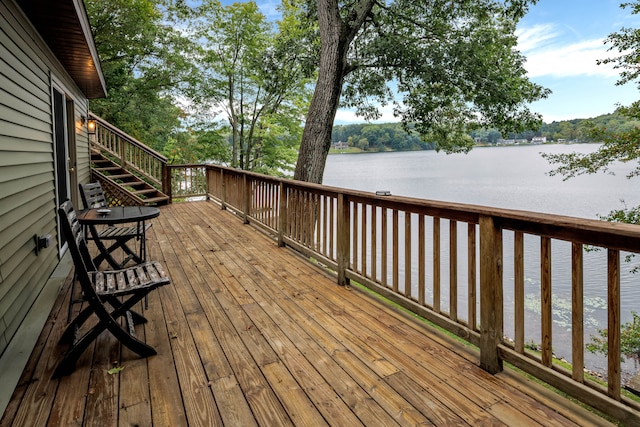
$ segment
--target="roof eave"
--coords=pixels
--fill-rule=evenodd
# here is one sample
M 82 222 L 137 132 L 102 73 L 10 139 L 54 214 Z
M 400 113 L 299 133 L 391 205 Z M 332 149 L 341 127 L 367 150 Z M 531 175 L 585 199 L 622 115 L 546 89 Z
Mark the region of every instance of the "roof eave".
M 83 0 L 60 0 L 56 1 L 42 0 L 16 0 L 19 5 L 57 58 L 86 97 L 90 99 L 105 97 L 107 92 L 105 82 Z

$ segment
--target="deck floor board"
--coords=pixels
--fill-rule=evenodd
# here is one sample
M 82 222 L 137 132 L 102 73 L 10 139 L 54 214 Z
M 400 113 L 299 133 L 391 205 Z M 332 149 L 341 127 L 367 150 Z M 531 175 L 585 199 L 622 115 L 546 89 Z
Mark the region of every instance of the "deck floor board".
M 149 294 L 148 309 L 142 301 L 137 307 L 149 320 L 135 329 L 159 354 L 142 360 L 120 345 L 108 334 L 103 334 L 82 356 L 72 374 L 60 380 L 49 379 L 65 348 L 57 343 L 66 322 L 70 279 L 62 290 L 0 425 L 145 425 L 168 426 L 334 425 L 338 426 L 373 425 L 502 425 L 535 426 L 604 425 L 608 423 L 558 396 L 552 398 L 525 379 L 490 375 L 477 367 L 477 355 L 468 348 L 366 293 L 350 287 L 337 286 L 335 278 L 288 249 L 277 247 L 275 241 L 212 202 L 193 202 L 164 206 L 147 235 L 149 257 L 163 262 L 173 283 Z M 118 373 L 109 372 L 112 367 L 123 368 Z

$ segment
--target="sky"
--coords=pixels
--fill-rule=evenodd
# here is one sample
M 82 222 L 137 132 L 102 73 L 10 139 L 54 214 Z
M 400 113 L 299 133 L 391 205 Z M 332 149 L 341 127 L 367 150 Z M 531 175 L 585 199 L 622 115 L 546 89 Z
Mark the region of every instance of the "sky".
M 613 112 L 618 104 L 627 105 L 640 98 L 638 87 L 633 83 L 622 86 L 615 86 L 620 74 L 609 65 L 597 65 L 596 61 L 613 56 L 613 52 L 608 52 L 604 41 L 608 35 L 625 27 L 640 27 L 640 15 L 631 16 L 629 9 L 620 9 L 621 0 L 538 0 L 518 26 L 519 49 L 527 59 L 525 67 L 531 80 L 551 90 L 552 94 L 546 99 L 531 104 L 532 110 L 541 114 L 544 122 L 596 117 Z M 335 124 L 359 123 L 364 121 L 349 110 L 341 109 L 337 114 Z M 272 18 L 276 13 L 277 0 L 257 0 L 264 14 Z M 383 116 L 378 122 L 396 121 L 390 108 L 382 110 Z

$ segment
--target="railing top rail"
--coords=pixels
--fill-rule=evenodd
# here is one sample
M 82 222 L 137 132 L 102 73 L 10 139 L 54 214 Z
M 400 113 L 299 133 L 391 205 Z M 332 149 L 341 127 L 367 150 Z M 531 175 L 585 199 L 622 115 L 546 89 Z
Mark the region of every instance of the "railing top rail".
M 89 118 L 98 122 L 101 126 L 106 128 L 113 133 L 116 134 L 126 140 L 133 145 L 139 148 L 164 163 L 167 163 L 168 159 L 164 156 L 133 137 L 112 125 L 108 122 L 96 115 L 90 112 L 89 114 Z
M 478 223 L 480 216 L 491 216 L 501 228 L 533 234 L 579 243 L 632 252 L 640 252 L 640 226 L 631 224 L 617 223 L 594 219 L 581 218 L 554 214 L 459 203 L 438 201 L 401 196 L 381 195 L 363 191 L 340 188 L 273 177 L 216 165 L 206 165 L 215 169 L 221 169 L 240 174 L 244 174 L 273 182 L 281 182 L 289 188 L 309 191 L 328 196 L 336 196 L 342 194 L 352 201 L 386 208 L 412 212 L 470 223 Z
M 203 164 L 168 164 L 167 167 L 171 169 L 175 169 L 194 168 L 205 168 L 209 165 Z

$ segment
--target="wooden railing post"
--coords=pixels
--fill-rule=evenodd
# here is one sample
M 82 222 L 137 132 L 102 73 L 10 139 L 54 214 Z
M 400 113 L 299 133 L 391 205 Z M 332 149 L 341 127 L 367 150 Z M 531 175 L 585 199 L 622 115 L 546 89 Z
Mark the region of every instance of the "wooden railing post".
M 503 337 L 503 303 L 502 284 L 503 280 L 502 261 L 502 231 L 496 225 L 492 216 L 481 215 L 479 220 L 480 230 L 480 310 L 481 314 L 480 337 L 480 367 L 492 374 L 502 371 L 503 365 L 498 353 L 498 347 Z
M 172 203 L 172 184 L 171 169 L 167 164 L 161 164 L 162 170 L 162 192 L 169 197 L 169 203 Z
M 349 281 L 346 277 L 346 271 L 349 267 L 350 251 L 350 208 L 348 199 L 344 193 L 339 193 L 337 200 L 338 205 L 337 208 L 338 213 L 337 218 L 337 252 L 338 278 L 338 285 L 348 285 Z
M 281 181 L 279 185 L 279 192 L 280 196 L 278 213 L 279 217 L 278 224 L 278 247 L 285 247 L 284 240 L 284 233 L 287 228 L 288 202 L 288 193 L 285 187 L 284 182 Z

